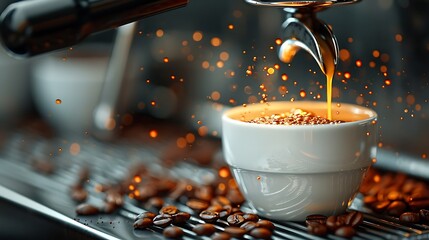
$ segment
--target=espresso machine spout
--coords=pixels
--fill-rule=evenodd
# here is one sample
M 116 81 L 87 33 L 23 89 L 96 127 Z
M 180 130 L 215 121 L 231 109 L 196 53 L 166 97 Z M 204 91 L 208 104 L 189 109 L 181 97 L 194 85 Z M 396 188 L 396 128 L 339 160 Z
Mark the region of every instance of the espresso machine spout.
M 301 49 L 305 50 L 312 56 L 319 66 L 323 73 L 327 73 L 327 68 L 335 67 L 338 61 L 339 49 L 337 40 L 330 26 L 320 20 L 316 17 L 316 13 L 329 7 L 357 2 L 358 0 L 321 0 L 308 1 L 266 0 L 246 0 L 246 2 L 259 6 L 283 7 L 286 14 L 286 19 L 282 26 L 281 35 L 283 41 L 278 51 L 279 59 L 286 63 L 290 63 L 297 52 Z
M 280 60 L 286 63 L 290 63 L 298 50 L 302 49 L 308 52 L 312 56 L 319 66 L 322 72 L 326 73 L 326 65 L 333 61 L 334 66 L 337 64 L 338 60 L 339 47 L 335 36 L 329 26 L 318 19 L 316 17 L 314 13 L 309 13 L 310 17 L 305 14 L 292 12 L 290 8 L 285 8 L 288 16 L 282 27 L 282 36 L 283 42 L 280 47 L 278 53 Z

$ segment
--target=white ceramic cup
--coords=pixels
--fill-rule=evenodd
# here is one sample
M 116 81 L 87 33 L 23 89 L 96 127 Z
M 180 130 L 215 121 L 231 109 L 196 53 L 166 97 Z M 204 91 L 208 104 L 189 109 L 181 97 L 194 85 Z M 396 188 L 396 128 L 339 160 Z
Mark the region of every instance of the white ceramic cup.
M 106 72 L 109 58 L 110 50 L 106 46 L 92 45 L 85 45 L 74 49 L 53 54 L 44 57 L 37 60 L 33 72 L 33 77 L 34 83 L 33 90 L 36 106 L 42 116 L 56 131 L 56 133 L 64 137 L 70 137 L 77 138 L 86 136 L 92 125 L 94 108 L 98 104 Z M 58 98 L 62 103 L 57 102 Z
M 258 104 L 236 107 L 225 111 L 222 117 L 222 138 L 224 155 L 242 192 L 250 205 L 259 214 L 265 217 L 278 220 L 301 221 L 311 214 L 333 215 L 343 213 L 356 195 L 363 176 L 375 157 L 376 151 L 377 115 L 373 110 L 356 105 L 344 104 L 333 104 L 333 118 L 347 122 L 334 125 L 273 125 L 244 122 L 258 116 L 269 115 L 276 113 L 288 112 L 294 108 L 299 108 L 316 114 L 320 116 L 326 116 L 326 102 L 298 101 L 295 102 L 271 102 L 267 104 Z

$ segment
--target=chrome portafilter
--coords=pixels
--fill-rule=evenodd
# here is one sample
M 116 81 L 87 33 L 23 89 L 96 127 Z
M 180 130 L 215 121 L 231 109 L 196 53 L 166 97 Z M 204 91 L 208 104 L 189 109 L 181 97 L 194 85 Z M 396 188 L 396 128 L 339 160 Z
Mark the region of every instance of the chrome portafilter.
M 244 0 L 252 5 L 262 6 L 283 7 L 286 14 L 286 19 L 282 26 L 282 31 L 281 35 L 283 43 L 281 45 L 278 52 L 280 60 L 287 63 L 291 62 L 296 53 L 302 48 L 311 55 L 317 63 L 322 71 L 326 74 L 328 66 L 336 66 L 338 61 L 339 49 L 337 40 L 331 28 L 325 23 L 316 17 L 316 13 L 330 7 L 358 2 L 360 0 L 324 0 L 302 1 L 272 0 L 268 1 L 260 0 Z

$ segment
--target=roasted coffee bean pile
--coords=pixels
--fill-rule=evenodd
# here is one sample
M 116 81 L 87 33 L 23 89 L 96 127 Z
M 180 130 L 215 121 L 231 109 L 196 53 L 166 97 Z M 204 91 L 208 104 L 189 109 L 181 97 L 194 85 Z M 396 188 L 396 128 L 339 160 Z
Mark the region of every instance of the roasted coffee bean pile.
M 86 189 L 85 190 L 85 185 L 89 178 L 89 169 L 85 167 L 81 169 L 78 175 L 78 178 L 74 185 L 72 185 L 70 190 L 72 199 L 76 201 L 77 202 L 83 202 L 87 199 L 88 195 L 88 193 Z
M 316 214 L 307 216 L 306 221 L 307 229 L 309 233 L 314 235 L 321 236 L 326 236 L 329 232 L 341 237 L 348 238 L 353 237 L 356 233 L 356 229 L 363 221 L 363 214 L 357 211 L 353 211 L 343 215 L 333 216 L 328 217 L 323 215 Z
M 106 193 L 105 204 L 111 206 L 107 212 L 106 207 L 97 207 L 87 203 L 83 203 L 77 206 L 76 211 L 78 215 L 89 215 L 112 212 L 123 204 L 124 197 L 128 196 L 149 211 L 137 215 L 133 225 L 135 229 L 145 229 L 155 227 L 163 229 L 163 235 L 168 238 L 181 238 L 185 232 L 179 227 L 185 227 L 192 230 L 197 236 L 208 236 L 214 239 L 220 239 L 241 238 L 246 234 L 259 239 L 267 239 L 271 237 L 274 229 L 274 224 L 267 220 L 261 220 L 257 214 L 243 212 L 240 208 L 245 200 L 231 174 L 228 167 L 222 167 L 218 169 L 218 177 L 211 184 L 203 185 L 197 185 L 185 180 L 177 180 L 165 176 L 159 177 L 155 176 L 143 166 L 134 166 L 121 182 L 112 186 L 97 185 L 97 191 Z M 82 190 L 89 173 L 83 171 L 77 182 L 72 188 L 72 198 L 82 203 L 86 198 L 76 197 L 76 192 Z M 189 222 L 191 215 L 200 219 L 206 223 L 193 225 Z M 178 205 L 187 205 L 193 212 L 180 211 L 176 205 L 166 203 L 178 203 Z M 214 225 L 223 226 L 223 231 Z
M 105 197 L 104 202 L 102 206 L 95 206 L 89 203 L 85 203 L 88 197 L 88 191 L 84 188 L 90 176 L 89 168 L 83 167 L 79 173 L 77 181 L 71 186 L 70 191 L 71 198 L 80 204 L 76 208 L 76 213 L 79 215 L 92 215 L 100 213 L 105 213 L 109 214 L 114 212 L 117 208 L 122 206 L 124 201 L 122 192 L 120 186 L 97 186 L 96 191 L 103 192 L 105 193 Z
M 246 234 L 259 239 L 268 239 L 272 236 L 272 232 L 274 229 L 274 225 L 270 221 L 264 220 L 259 220 L 259 218 L 256 214 L 245 213 L 238 211 L 228 216 L 226 216 L 222 219 L 238 218 L 235 216 L 241 216 L 240 221 L 233 221 L 233 223 L 225 227 L 223 232 L 216 232 L 215 222 L 220 219 L 217 212 L 211 211 L 204 211 L 200 213 L 200 218 L 207 222 L 203 224 L 198 224 L 192 227 L 192 231 L 199 236 L 209 236 L 215 239 L 229 239 L 233 237 L 237 238 L 241 238 Z M 176 209 L 176 211 L 170 212 L 172 214 L 165 213 L 162 208 L 158 215 L 151 212 L 145 212 L 138 215 L 135 220 L 134 225 L 134 229 L 146 229 L 155 226 L 164 228 L 163 233 L 165 237 L 174 238 L 178 238 L 184 235 L 182 230 L 175 226 L 182 226 L 186 225 L 191 216 L 189 213 L 183 212 L 179 212 L 176 207 L 172 206 L 168 206 L 169 209 Z M 247 215 L 253 216 L 249 218 L 244 217 Z M 212 217 L 207 218 L 206 214 Z
M 429 223 L 429 186 L 427 182 L 413 178 L 401 173 L 384 173 L 371 169 L 370 169 L 363 183 L 360 188 L 360 192 L 364 195 L 363 203 L 376 213 L 383 214 L 398 218 L 401 222 L 416 223 Z
M 239 238 L 246 234 L 255 238 L 270 238 L 273 233 L 274 226 L 270 221 L 262 220 L 255 214 L 241 212 L 240 205 L 245 201 L 230 173 L 229 168 L 225 167 L 218 168 L 218 177 L 209 184 L 199 185 L 186 180 L 178 180 L 165 176 L 155 175 L 142 165 L 132 166 L 123 179 L 114 184 L 96 184 L 95 191 L 105 193 L 104 206 L 95 206 L 85 202 L 89 196 L 85 187 L 90 176 L 89 169 L 83 168 L 77 175 L 77 179 L 70 189 L 71 198 L 80 203 L 75 210 L 78 215 L 92 215 L 102 213 L 111 213 L 123 205 L 125 197 L 131 198 L 138 205 L 143 207 L 149 211 L 140 214 L 136 217 L 133 225 L 135 229 L 159 228 L 166 238 L 178 238 L 184 235 L 184 228 L 191 230 L 198 236 L 208 236 L 214 239 L 220 239 Z M 360 188 L 360 192 L 364 195 L 364 203 L 376 213 L 389 215 L 405 223 L 429 223 L 429 188 L 426 182 L 412 178 L 400 173 L 383 173 L 370 169 L 363 183 Z M 363 220 L 363 215 L 358 212 L 351 212 L 343 215 L 333 216 L 309 215 L 306 221 L 307 229 L 310 234 L 321 236 L 332 234 L 343 237 L 353 237 L 356 233 L 356 229 Z M 197 217 L 206 223 L 200 224 L 190 220 L 191 216 Z M 179 210 L 178 206 L 188 206 L 187 212 Z
M 298 109 L 288 113 L 274 114 L 267 116 L 257 117 L 247 122 L 252 123 L 262 124 L 275 125 L 310 125 L 331 124 L 337 124 L 345 122 L 343 121 L 334 120 L 332 121 L 323 117 L 317 116 L 312 113 Z

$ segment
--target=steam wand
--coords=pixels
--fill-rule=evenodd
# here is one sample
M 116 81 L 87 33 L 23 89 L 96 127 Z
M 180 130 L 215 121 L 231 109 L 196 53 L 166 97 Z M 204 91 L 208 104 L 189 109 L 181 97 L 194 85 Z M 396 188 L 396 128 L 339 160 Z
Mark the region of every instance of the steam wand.
M 92 134 L 96 137 L 103 140 L 112 140 L 116 136 L 120 123 L 120 108 L 121 99 L 126 98 L 125 91 L 132 83 L 133 79 L 127 76 L 126 72 L 130 59 L 130 54 L 132 50 L 132 45 L 134 37 L 136 33 L 137 23 L 134 22 L 118 28 L 112 52 L 104 80 L 102 89 L 98 103 L 94 109 L 93 116 Z

